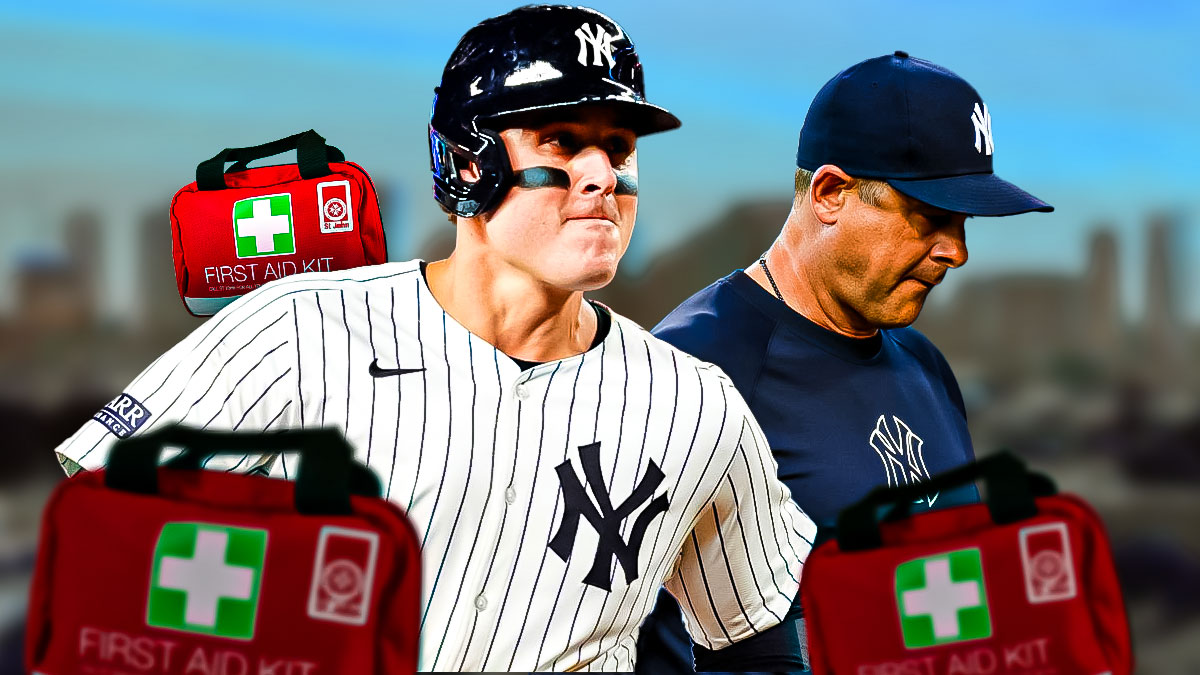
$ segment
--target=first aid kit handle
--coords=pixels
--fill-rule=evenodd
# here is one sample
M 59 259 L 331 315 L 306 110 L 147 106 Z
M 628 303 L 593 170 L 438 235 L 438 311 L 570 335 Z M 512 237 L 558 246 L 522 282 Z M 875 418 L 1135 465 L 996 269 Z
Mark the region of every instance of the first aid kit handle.
M 341 150 L 329 144 L 315 130 L 311 129 L 282 139 L 255 146 L 238 148 L 226 148 L 213 157 L 200 163 L 195 171 L 198 190 L 219 190 L 228 188 L 225 177 L 227 163 L 234 162 L 229 171 L 246 170 L 252 161 L 294 150 L 297 154 L 297 164 L 301 177 L 305 179 L 318 178 L 332 174 L 328 162 L 345 162 L 345 157 Z
M 932 492 L 951 489 L 983 479 L 985 487 L 985 500 L 993 521 L 997 524 L 1012 523 L 1038 514 L 1035 497 L 1055 494 L 1056 488 L 1050 479 L 1040 474 L 1028 471 L 1022 461 L 1010 452 L 1002 451 L 988 457 L 933 476 L 927 480 L 899 486 L 876 488 L 860 501 L 842 510 L 837 519 L 837 537 L 839 548 L 844 551 L 873 549 L 882 545 L 878 514 L 880 507 L 893 506 L 892 515 L 906 515 L 908 505 Z
M 159 458 L 166 447 L 182 448 L 184 452 L 167 464 L 171 469 L 200 469 L 205 458 L 213 454 L 239 454 L 299 452 L 301 460 L 295 483 L 295 506 L 300 513 L 309 514 L 343 515 L 351 513 L 350 494 L 378 497 L 381 492 L 378 480 L 372 472 L 353 458 L 353 450 L 340 432 L 331 428 L 292 430 L 279 433 L 211 431 L 172 425 L 118 442 L 110 453 L 105 473 L 105 482 L 108 487 L 141 494 L 157 494 Z

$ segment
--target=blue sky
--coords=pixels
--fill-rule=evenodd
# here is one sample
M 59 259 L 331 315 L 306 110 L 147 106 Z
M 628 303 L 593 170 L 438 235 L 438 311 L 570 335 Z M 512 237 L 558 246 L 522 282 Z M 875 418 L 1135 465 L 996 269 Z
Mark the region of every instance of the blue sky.
M 649 96 L 684 119 L 683 129 L 644 140 L 640 154 L 643 189 L 638 227 L 627 263 L 634 268 L 712 219 L 736 200 L 788 197 L 797 134 L 809 101 L 824 81 L 853 62 L 901 49 L 944 65 L 970 80 L 989 104 L 996 138 L 996 172 L 1059 207 L 1055 214 L 972 220 L 968 236 L 972 262 L 948 279 L 946 295 L 960 279 L 1023 269 L 1077 273 L 1083 268 L 1088 233 L 1101 221 L 1118 232 L 1126 307 L 1138 312 L 1145 221 L 1149 211 L 1169 211 L 1183 225 L 1177 253 L 1181 265 L 1200 255 L 1198 178 L 1200 85 L 1190 48 L 1200 27 L 1200 8 L 1182 1 L 1138 8 L 1115 2 L 898 3 L 861 0 L 844 7 L 808 2 L 669 3 L 597 2 L 633 35 L 645 63 Z M 103 311 L 120 317 L 136 310 L 128 299 L 134 278 L 123 261 L 136 254 L 135 221 L 148 208 L 167 209 L 172 192 L 191 180 L 195 163 L 227 145 L 252 145 L 314 126 L 369 171 L 399 204 L 393 250 L 403 257 L 444 221 L 429 195 L 424 131 L 432 89 L 457 38 L 474 22 L 514 7 L 510 3 L 208 2 L 3 3 L 0 9 L 0 201 L 0 288 L 5 289 L 18 254 L 58 247 L 60 223 L 68 211 L 88 204 L 98 209 L 111 235 L 102 254 L 112 289 Z M 1191 300 L 1189 315 L 1200 318 L 1200 300 Z M 1 312 L 12 299 L 0 290 Z

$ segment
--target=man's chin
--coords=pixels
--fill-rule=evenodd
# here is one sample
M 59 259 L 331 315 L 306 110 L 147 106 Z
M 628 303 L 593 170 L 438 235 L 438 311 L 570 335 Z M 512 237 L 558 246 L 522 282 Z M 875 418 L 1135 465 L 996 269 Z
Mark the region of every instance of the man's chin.
M 919 298 L 905 302 L 901 305 L 883 310 L 870 317 L 872 324 L 881 329 L 891 329 L 907 327 L 913 324 L 919 316 L 926 297 L 923 293 Z
M 614 280 L 616 271 L 615 269 L 598 271 L 580 278 L 574 285 L 575 290 L 587 292 L 598 290 L 606 286 Z

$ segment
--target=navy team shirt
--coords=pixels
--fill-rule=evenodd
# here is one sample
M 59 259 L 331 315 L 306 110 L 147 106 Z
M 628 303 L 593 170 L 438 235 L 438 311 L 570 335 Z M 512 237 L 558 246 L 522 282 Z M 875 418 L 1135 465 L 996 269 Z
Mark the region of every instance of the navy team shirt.
M 688 353 L 722 367 L 744 397 L 770 443 L 782 480 L 788 485 L 796 502 L 822 528 L 833 528 L 839 511 L 880 485 L 904 485 L 974 460 L 961 391 L 944 357 L 921 333 L 911 328 L 881 330 L 872 338 L 850 338 L 820 327 L 788 307 L 739 269 L 694 295 L 671 312 L 652 332 L 658 337 Z M 638 666 L 674 670 L 691 663 L 690 654 L 678 654 L 681 635 L 676 609 L 661 601 L 642 629 Z M 913 512 L 978 501 L 974 485 L 947 492 L 930 492 L 914 506 Z

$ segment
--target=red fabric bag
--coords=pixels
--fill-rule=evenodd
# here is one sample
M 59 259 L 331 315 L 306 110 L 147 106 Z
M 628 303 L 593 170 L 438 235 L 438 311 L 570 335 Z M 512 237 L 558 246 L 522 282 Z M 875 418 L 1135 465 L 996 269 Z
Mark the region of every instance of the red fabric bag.
M 181 298 L 191 315 L 210 316 L 235 299 L 269 281 L 300 272 L 340 270 L 386 262 L 387 252 L 376 193 L 368 174 L 312 130 L 250 148 L 227 148 L 197 166 L 197 180 L 175 193 L 170 210 L 176 280 Z M 248 168 L 249 162 L 296 149 L 298 163 Z M 226 173 L 227 162 L 236 162 Z
M 1028 472 L 1014 455 L 1003 453 L 911 485 L 877 489 L 839 515 L 837 537 L 817 547 L 807 559 L 801 589 L 813 672 L 858 675 L 1128 675 L 1134 668 L 1129 628 L 1107 538 L 1098 517 L 1086 503 L 1071 495 L 1057 495 L 1049 478 Z M 907 516 L 907 505 L 927 494 L 972 482 L 981 476 L 986 483 L 986 502 Z M 880 507 L 893 507 L 883 523 L 876 522 Z
M 420 600 L 420 550 L 416 532 L 398 507 L 378 497 L 380 483 L 366 467 L 353 461 L 350 447 L 337 431 L 321 429 L 277 434 L 210 432 L 171 427 L 117 443 L 105 471 L 79 473 L 56 488 L 45 510 L 29 609 L 25 659 L 27 671 L 44 675 L 188 675 L 295 675 L 412 673 L 417 667 Z M 203 457 L 212 452 L 275 452 L 299 449 L 301 460 L 297 482 L 199 469 Z M 165 445 L 186 450 L 166 466 L 157 467 L 158 456 Z

